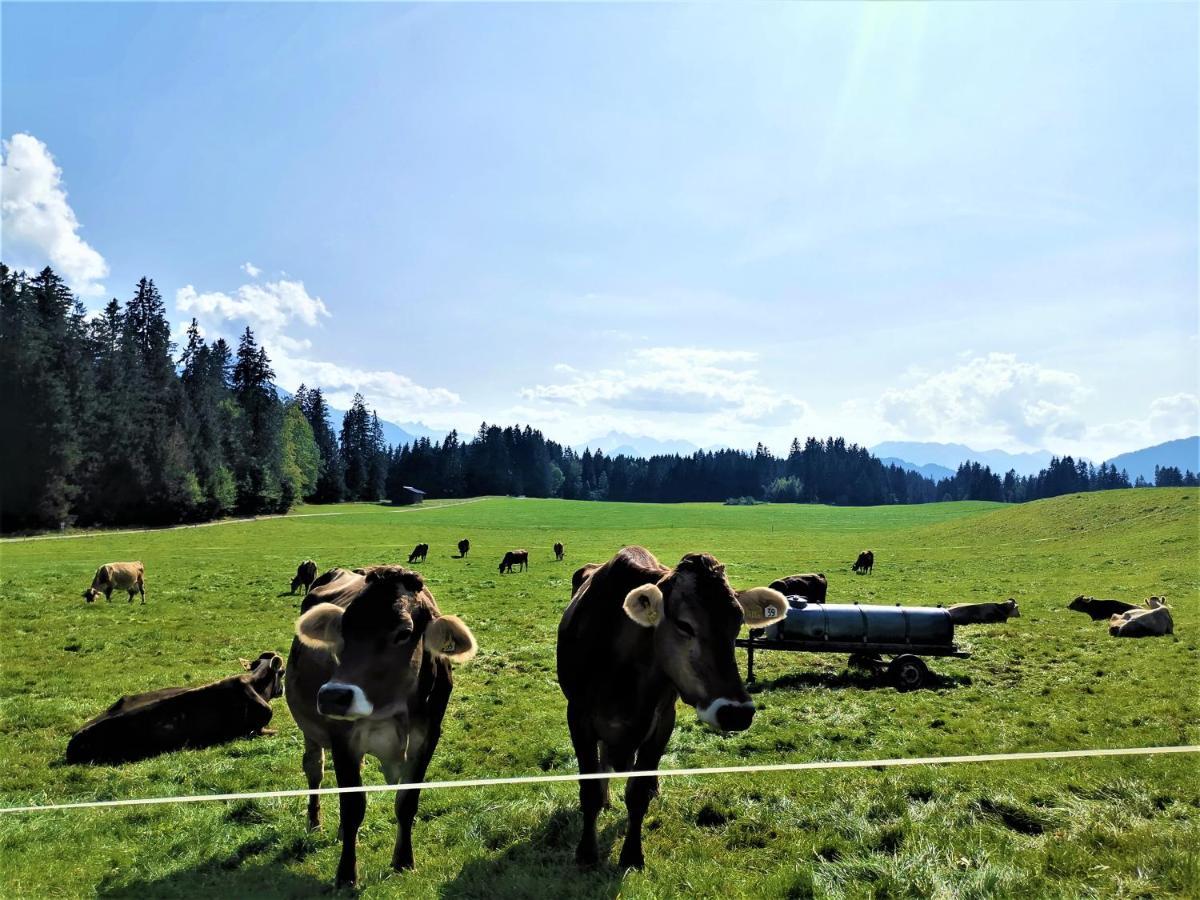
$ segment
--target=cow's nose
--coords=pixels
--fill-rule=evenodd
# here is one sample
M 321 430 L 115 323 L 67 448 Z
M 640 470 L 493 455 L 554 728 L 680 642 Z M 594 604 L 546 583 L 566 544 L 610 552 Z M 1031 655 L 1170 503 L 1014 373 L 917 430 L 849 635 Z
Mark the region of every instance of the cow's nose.
M 317 699 L 318 710 L 322 715 L 344 716 L 350 709 L 355 699 L 355 693 L 351 688 L 344 686 L 327 684 L 319 689 Z
M 722 705 L 716 712 L 717 724 L 721 731 L 732 732 L 744 731 L 749 728 L 755 713 L 755 706 L 751 703 Z

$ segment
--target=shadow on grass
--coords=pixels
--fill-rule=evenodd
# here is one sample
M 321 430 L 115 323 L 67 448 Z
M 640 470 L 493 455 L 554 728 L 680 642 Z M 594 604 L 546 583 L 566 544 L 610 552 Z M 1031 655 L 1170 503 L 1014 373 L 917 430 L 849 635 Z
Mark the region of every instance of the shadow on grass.
M 878 689 L 897 690 L 884 673 L 877 674 L 864 670 L 848 668 L 839 672 L 831 672 L 826 670 L 789 673 L 773 678 L 757 678 L 755 682 L 747 685 L 748 693 L 755 694 L 768 690 L 813 687 L 833 689 L 849 689 L 874 690 Z M 942 675 L 930 670 L 926 684 L 917 690 L 952 689 L 972 684 L 970 676 Z
M 216 900 L 231 900 L 235 898 L 301 898 L 333 893 L 332 877 L 328 880 L 321 880 L 309 875 L 297 873 L 276 862 L 270 861 L 243 867 L 231 860 L 214 860 L 195 867 L 170 873 L 159 878 L 143 880 L 121 885 L 99 885 L 96 892 L 99 897 L 129 900 L 148 898 L 212 898 Z
M 455 878 L 440 889 L 440 896 L 449 900 L 467 900 L 471 898 L 532 898 L 537 897 L 614 898 L 621 892 L 623 872 L 610 860 L 620 831 L 624 828 L 624 804 L 617 801 L 616 806 L 623 815 L 601 828 L 599 835 L 600 866 L 582 871 L 573 860 L 582 820 L 578 808 L 560 809 L 523 839 L 509 846 L 498 856 L 472 860 L 466 863 Z M 612 810 L 602 814 L 602 819 L 612 818 Z

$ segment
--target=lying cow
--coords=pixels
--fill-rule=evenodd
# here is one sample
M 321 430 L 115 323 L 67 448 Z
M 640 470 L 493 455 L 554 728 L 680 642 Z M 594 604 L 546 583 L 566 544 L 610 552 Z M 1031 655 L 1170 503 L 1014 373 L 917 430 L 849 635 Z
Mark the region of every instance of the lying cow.
M 470 541 L 467 539 L 463 539 L 458 542 L 459 558 L 465 558 L 469 552 L 470 546 Z
M 291 583 L 290 593 L 294 595 L 298 587 L 304 586 L 304 594 L 307 594 L 317 577 L 317 568 L 316 564 L 313 560 L 309 559 L 301 563 L 297 568 L 296 573 Z
M 1093 621 L 1108 620 L 1114 615 L 1141 608 L 1134 604 L 1112 599 L 1098 599 L 1081 595 L 1075 598 L 1068 606 L 1068 610 L 1086 613 Z
M 643 547 L 628 547 L 586 575 L 565 612 L 558 630 L 557 669 L 559 684 L 567 700 L 568 725 L 581 774 L 607 770 L 656 770 L 674 727 L 677 699 L 695 707 L 700 719 L 720 732 L 743 731 L 750 726 L 756 708 L 745 691 L 734 656 L 734 641 L 742 624 L 761 627 L 784 618 L 788 606 L 783 596 L 768 588 L 754 588 L 737 594 L 729 584 L 722 565 L 709 554 L 687 554 L 674 569 L 668 569 Z M 629 824 L 620 857 L 621 867 L 643 866 L 642 824 L 650 799 L 657 791 L 657 777 L 630 778 L 625 793 Z M 607 780 L 580 781 L 580 802 L 585 824 L 575 857 L 582 866 L 598 862 L 596 819 L 607 798 Z
M 1147 602 L 1147 608 L 1139 608 L 1114 615 L 1110 618 L 1109 629 L 1110 635 L 1120 637 L 1135 637 L 1162 636 L 1173 633 L 1173 620 L 1164 598 L 1152 597 Z
M 475 638 L 462 620 L 442 614 L 418 573 L 398 566 L 375 566 L 366 574 L 356 588 L 343 578 L 335 602 L 318 602 L 299 618 L 289 657 L 286 700 L 306 742 L 302 765 L 310 788 L 318 788 L 323 780 L 325 748 L 331 750 L 338 787 L 360 786 L 362 756 L 369 754 L 379 759 L 389 783 L 420 783 L 437 745 L 452 686 L 451 664 L 469 660 L 476 652 Z M 364 793 L 340 794 L 341 855 L 336 877 L 339 887 L 356 883 L 356 838 L 367 807 Z M 391 865 L 398 870 L 413 867 L 411 832 L 419 801 L 419 790 L 397 791 L 395 804 L 398 832 Z M 316 829 L 320 823 L 320 795 L 309 796 L 308 825 Z
M 813 603 L 825 603 L 827 594 L 828 584 L 826 576 L 820 573 L 798 574 L 778 579 L 768 586 L 786 596 L 797 596 L 802 597 Z
M 1010 598 L 1002 603 L 965 603 L 955 604 L 949 607 L 948 611 L 951 622 L 956 625 L 975 624 L 992 624 L 1006 622 L 1009 617 L 1020 617 L 1018 605 L 1015 599 Z
M 429 545 L 426 543 L 418 543 L 408 557 L 408 563 L 411 564 L 418 561 L 424 563 L 429 550 Z
M 275 652 L 265 652 L 253 663 L 243 661 L 246 672 L 199 687 L 176 687 L 123 697 L 102 714 L 85 724 L 69 741 L 65 755 L 68 763 L 115 763 L 133 761 L 180 749 L 205 747 L 260 733 L 272 718 L 271 700 L 283 694 L 283 659 Z
M 863 550 L 858 556 L 852 568 L 856 574 L 869 574 L 873 571 L 874 557 L 874 553 L 870 550 Z
M 102 593 L 107 601 L 111 601 L 111 595 L 114 590 L 126 590 L 131 604 L 135 594 L 141 593 L 141 603 L 145 604 L 144 573 L 144 565 L 140 562 L 120 562 L 102 565 L 97 569 L 91 585 L 82 595 L 87 602 L 91 603 Z
M 499 566 L 499 574 L 512 573 L 514 566 L 519 565 L 523 570 L 528 568 L 528 551 L 523 549 L 506 552 Z
M 557 561 L 561 561 L 564 559 L 565 551 L 564 545 L 560 542 L 556 542 L 553 548 L 555 555 Z

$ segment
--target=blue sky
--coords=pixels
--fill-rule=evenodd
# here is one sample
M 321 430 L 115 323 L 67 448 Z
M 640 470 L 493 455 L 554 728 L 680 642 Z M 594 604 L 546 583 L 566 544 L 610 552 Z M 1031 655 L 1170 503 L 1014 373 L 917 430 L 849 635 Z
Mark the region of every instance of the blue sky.
M 179 327 L 195 314 L 208 334 L 234 335 L 249 322 L 268 345 L 284 388 L 320 382 L 342 406 L 357 388 L 389 419 L 473 430 L 481 420 L 530 422 L 571 443 L 618 429 L 710 443 L 785 445 L 792 435 L 838 433 L 863 443 L 906 438 L 1104 456 L 1197 431 L 1197 10 L 1193 4 L 632 6 L 628 5 L 31 5 L 3 4 L 4 261 L 16 266 L 57 265 L 93 307 L 129 295 L 138 276 L 155 278 Z

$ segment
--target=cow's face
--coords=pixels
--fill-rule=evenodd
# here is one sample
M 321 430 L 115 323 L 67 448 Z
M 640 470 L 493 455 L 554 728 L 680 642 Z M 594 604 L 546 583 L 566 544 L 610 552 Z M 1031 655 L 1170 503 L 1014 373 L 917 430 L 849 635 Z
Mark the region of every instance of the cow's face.
M 755 708 L 743 686 L 734 656 L 734 641 L 743 622 L 752 627 L 762 627 L 784 618 L 788 604 L 781 594 L 768 588 L 757 588 L 737 594 L 728 583 L 722 566 L 708 554 L 690 554 L 656 585 L 645 585 L 630 592 L 623 605 L 628 616 L 639 625 L 654 629 L 655 657 L 686 703 L 694 706 L 701 720 L 720 731 L 742 731 L 750 726 Z
M 1081 595 L 1078 596 L 1069 604 L 1068 609 L 1074 611 L 1085 611 L 1090 604 L 1090 598 Z
M 242 659 L 243 667 L 253 675 L 256 682 L 260 683 L 263 698 L 268 701 L 283 695 L 284 691 L 284 661 L 280 655 L 272 651 L 262 653 L 253 663 Z M 270 675 L 265 674 L 269 671 Z
M 95 601 L 100 596 L 100 592 L 93 588 L 89 588 L 84 591 L 82 595 L 86 602 L 90 603 Z
M 1004 603 L 1008 617 L 1021 617 L 1017 603 L 1014 598 L 1010 598 Z
M 365 589 L 344 609 L 328 602 L 314 606 L 297 622 L 296 633 L 304 644 L 331 652 L 335 665 L 331 678 L 318 690 L 317 704 L 320 714 L 339 719 L 387 718 L 404 713 L 408 697 L 415 691 L 423 653 L 461 663 L 473 657 L 477 645 L 468 627 L 454 616 L 440 616 L 419 575 L 398 566 L 374 567 L 366 577 Z

